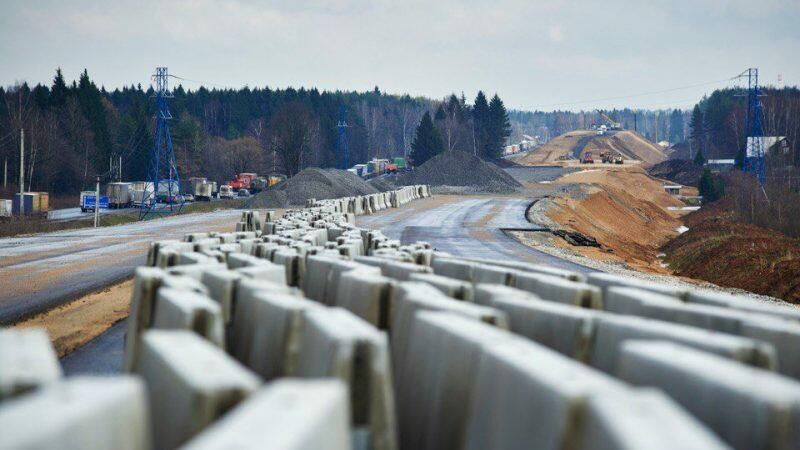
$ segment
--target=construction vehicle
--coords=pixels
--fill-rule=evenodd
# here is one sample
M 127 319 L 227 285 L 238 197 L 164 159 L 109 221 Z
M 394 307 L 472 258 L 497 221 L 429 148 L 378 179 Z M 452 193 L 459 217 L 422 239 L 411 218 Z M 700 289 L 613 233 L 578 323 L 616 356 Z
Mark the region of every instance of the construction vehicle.
M 600 156 L 602 163 L 615 164 L 622 164 L 623 160 L 622 156 L 615 152 L 609 151 L 601 152 Z
M 236 190 L 243 189 L 249 189 L 251 184 L 257 177 L 257 173 L 241 173 L 236 175 L 232 181 L 227 184 L 231 187 Z
M 592 157 L 592 152 L 585 152 L 582 156 L 580 160 L 581 165 L 582 164 L 594 164 L 593 155 Z

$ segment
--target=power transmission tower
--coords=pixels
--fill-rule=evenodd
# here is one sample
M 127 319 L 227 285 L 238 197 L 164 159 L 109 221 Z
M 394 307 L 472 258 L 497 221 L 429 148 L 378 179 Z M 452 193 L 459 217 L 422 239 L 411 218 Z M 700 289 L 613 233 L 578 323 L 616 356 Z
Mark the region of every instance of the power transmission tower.
M 763 125 L 763 106 L 760 98 L 763 94 L 758 83 L 758 68 L 749 68 L 736 78 L 742 78 L 746 77 L 748 80 L 748 97 L 747 136 L 745 152 L 744 170 L 754 176 L 763 187 L 766 179 L 765 170 L 765 147 Z
M 340 105 L 339 110 L 339 120 L 337 126 L 338 130 L 337 153 L 337 157 L 336 168 L 345 170 L 349 168 L 350 164 L 349 149 L 347 139 L 347 130 L 348 126 L 345 120 L 345 109 L 344 105 Z
M 154 89 L 157 108 L 155 118 L 155 138 L 149 166 L 148 180 L 145 184 L 142 207 L 139 214 L 139 219 L 143 220 L 153 214 L 169 214 L 180 211 L 184 204 L 180 183 L 180 179 L 169 131 L 169 121 L 172 117 L 168 107 L 167 99 L 173 97 L 168 88 L 168 71 L 166 67 L 157 67 L 152 78 L 155 84 Z M 159 207 L 159 201 L 167 204 Z

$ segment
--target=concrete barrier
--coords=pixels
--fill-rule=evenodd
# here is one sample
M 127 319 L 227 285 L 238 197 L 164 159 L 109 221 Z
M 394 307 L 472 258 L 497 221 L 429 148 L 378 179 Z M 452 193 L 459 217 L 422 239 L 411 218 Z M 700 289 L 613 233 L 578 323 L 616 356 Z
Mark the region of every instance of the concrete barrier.
M 476 284 L 493 284 L 509 286 L 514 286 L 516 270 L 502 267 L 483 264 L 477 264 L 473 266 L 472 273 L 472 282 Z
M 495 285 L 477 285 L 476 296 L 481 303 L 506 313 L 510 329 L 513 333 L 521 335 L 567 356 L 586 362 L 589 358 L 594 327 L 595 313 L 584 309 L 542 300 L 528 292 L 508 287 Z
M 530 273 L 537 273 L 546 275 L 557 276 L 572 281 L 585 282 L 586 278 L 584 274 L 547 265 L 529 263 L 520 261 L 506 260 L 499 260 L 484 258 L 462 257 L 463 260 L 481 264 L 507 268 Z
M 96 449 L 149 450 L 152 445 L 144 384 L 139 379 L 129 376 L 112 377 L 74 377 L 48 386 L 2 404 L 0 408 L 0 449 L 73 450 Z
M 183 446 L 182 450 L 215 450 L 230 449 L 233 444 L 242 449 L 270 447 L 288 450 L 310 450 L 314 449 L 349 450 L 353 449 L 349 426 L 349 405 L 346 388 L 341 382 L 334 380 L 281 380 L 270 384 L 255 393 L 210 427 Z
M 272 261 L 273 262 L 284 266 L 286 274 L 286 283 L 290 286 L 299 286 L 300 277 L 299 276 L 299 255 L 295 251 L 288 249 L 279 249 L 273 252 Z
M 476 401 L 474 385 L 485 347 L 501 344 L 518 338 L 504 330 L 473 320 L 450 313 L 424 311 L 418 313 L 409 334 L 407 365 L 400 367 L 401 375 L 395 378 L 401 448 L 424 450 L 455 450 L 461 448 L 471 411 L 482 406 Z
M 140 267 L 135 270 L 134 283 L 130 307 L 130 312 L 127 322 L 126 329 L 124 365 L 126 371 L 130 371 L 138 355 L 140 335 L 147 329 L 151 327 L 156 313 L 156 295 L 161 286 L 172 287 L 204 294 L 208 294 L 206 289 L 197 279 L 186 276 L 173 276 L 161 269 L 148 267 Z
M 392 361 L 395 374 L 399 377 L 403 370 L 403 365 L 409 350 L 407 350 L 409 334 L 416 315 L 421 311 L 445 311 L 468 318 L 493 325 L 503 329 L 508 329 L 508 320 L 505 313 L 492 308 L 456 300 L 446 296 L 437 289 L 425 283 L 413 282 L 404 282 L 398 284 L 392 291 L 390 305 L 390 326 Z
M 412 274 L 432 273 L 432 268 L 411 263 L 390 261 L 382 266 L 382 274 L 388 277 L 401 281 L 409 281 Z
M 518 272 L 515 279 L 514 287 L 533 293 L 545 300 L 574 305 L 586 308 L 597 309 L 603 309 L 602 293 L 599 287 L 580 282 L 571 281 L 562 277 L 537 273 Z
M 693 290 L 688 292 L 686 298 L 686 302 L 692 304 L 701 304 L 713 306 L 724 307 L 767 315 L 786 320 L 790 320 L 800 322 L 800 308 L 793 305 L 755 301 L 750 297 L 744 296 L 739 296 L 725 293 L 700 291 Z
M 189 331 L 157 331 L 147 331 L 143 336 L 141 354 L 135 371 L 143 377 L 147 385 L 153 435 L 155 447 L 161 449 L 174 448 L 182 444 L 201 431 L 258 388 L 260 382 L 258 378 L 219 349 Z
M 46 331 L 41 328 L 0 328 L 0 373 L 0 403 L 17 395 L 55 383 L 62 377 L 62 371 L 55 352 Z
M 649 282 L 631 277 L 601 272 L 593 272 L 586 275 L 588 283 L 600 287 L 605 293 L 609 287 L 628 287 L 641 289 L 664 295 L 675 297 L 682 300 L 686 298 L 688 290 L 687 288 L 673 286 Z
M 627 341 L 623 346 L 616 375 L 633 384 L 660 388 L 735 449 L 778 448 L 797 448 L 800 444 L 800 382 L 769 372 L 752 368 L 727 359 L 668 342 Z
M 372 273 L 359 270 L 354 270 L 343 273 L 340 279 L 335 304 L 347 310 L 379 329 L 386 330 L 389 326 L 391 291 L 396 283 L 393 279 Z
M 426 283 L 436 288 L 446 295 L 453 298 L 466 301 L 473 301 L 473 287 L 472 283 L 467 282 L 430 273 L 415 273 L 410 275 L 409 281 L 417 281 Z
M 314 255 L 307 258 L 305 263 L 307 268 L 306 275 L 302 281 L 302 287 L 305 294 L 308 298 L 319 302 L 324 303 L 326 290 L 333 264 L 341 258 L 318 255 Z
M 646 312 L 646 305 L 653 305 L 680 306 L 684 303 L 674 296 L 665 295 L 648 290 L 637 288 L 618 286 L 607 286 L 604 292 L 604 310 L 618 314 L 641 316 L 647 317 Z
M 202 282 L 208 289 L 210 296 L 219 303 L 222 309 L 223 318 L 226 324 L 230 323 L 235 311 L 235 307 L 236 291 L 242 279 L 246 278 L 278 284 L 285 284 L 285 269 L 279 265 L 270 263 L 264 261 L 262 264 L 237 269 L 233 271 L 227 270 L 210 270 L 203 273 L 202 278 Z
M 472 407 L 468 408 L 468 418 L 463 448 L 467 450 L 491 449 L 496 450 L 531 448 L 540 449 L 557 449 L 570 448 L 580 435 L 580 418 L 585 412 L 586 401 L 599 392 L 618 392 L 626 396 L 630 391 L 625 385 L 608 376 L 532 342 L 518 339 L 484 347 L 478 364 L 472 368 L 475 372 L 473 385 L 464 387 L 473 393 Z M 454 434 L 460 430 L 452 429 Z
M 608 373 L 613 373 L 617 364 L 622 343 L 627 340 L 664 340 L 677 343 L 732 359 L 752 366 L 773 369 L 777 366 L 776 354 L 773 346 L 757 340 L 699 329 L 694 327 L 630 316 L 621 316 L 610 314 L 597 314 L 591 352 L 590 365 Z
M 385 334 L 342 308 L 325 309 L 319 308 L 306 311 L 296 376 L 308 378 L 329 377 L 339 378 L 349 386 L 352 409 L 352 422 L 354 427 L 368 430 L 369 447 L 378 450 L 392 450 L 397 448 L 395 410 L 389 361 L 388 343 Z
M 225 341 L 224 322 L 220 305 L 207 296 L 193 292 L 173 288 L 161 287 L 157 293 L 157 305 L 152 325 L 152 329 L 179 330 L 186 330 L 194 332 L 220 348 L 225 348 Z
M 437 256 L 432 259 L 431 266 L 435 274 L 457 279 L 464 281 L 473 281 L 473 272 L 474 268 L 477 264 L 469 261 L 451 257 L 443 257 Z
M 586 412 L 581 418 L 582 423 L 579 442 L 574 448 L 581 450 L 610 449 L 649 450 L 673 450 L 677 449 L 696 450 L 724 450 L 730 448 L 709 430 L 700 424 L 662 393 L 654 390 L 640 390 L 635 395 L 617 392 L 602 392 L 589 398 L 586 408 Z
M 741 336 L 765 342 L 773 346 L 777 353 L 777 371 L 800 381 L 800 356 L 797 351 L 800 346 L 800 325 L 790 321 L 763 317 L 749 317 L 742 325 L 740 332 Z

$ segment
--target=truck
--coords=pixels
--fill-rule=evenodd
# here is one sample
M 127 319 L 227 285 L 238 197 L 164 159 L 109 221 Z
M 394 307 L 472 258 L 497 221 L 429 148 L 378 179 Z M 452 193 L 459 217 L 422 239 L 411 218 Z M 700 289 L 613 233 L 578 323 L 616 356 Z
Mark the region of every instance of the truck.
M 200 201 L 210 201 L 214 194 L 214 189 L 213 191 L 214 184 L 206 181 L 202 183 L 194 185 L 194 189 L 193 193 L 195 200 Z
M 220 199 L 225 198 L 231 199 L 234 198 L 234 190 L 232 186 L 228 185 L 223 185 L 219 187 L 219 194 L 218 194 Z
M 80 194 L 80 206 L 82 212 L 94 211 L 96 203 L 96 191 L 82 191 Z M 102 196 L 101 194 L 100 198 L 99 207 L 102 209 L 108 209 L 109 205 L 109 200 L 108 196 Z
M 585 164 L 593 164 L 594 162 L 592 154 L 592 152 L 585 152 L 580 160 L 580 163 Z
M 236 175 L 232 181 L 227 184 L 232 188 L 237 191 L 240 189 L 249 189 L 251 184 L 257 177 L 257 173 L 241 173 Z
M 398 171 L 402 171 L 406 169 L 408 165 L 406 159 L 403 157 L 394 157 L 392 163 L 397 167 Z
M 126 208 L 130 206 L 132 202 L 131 193 L 131 183 L 121 182 L 111 182 L 106 187 L 106 195 L 108 198 L 108 206 L 111 208 Z

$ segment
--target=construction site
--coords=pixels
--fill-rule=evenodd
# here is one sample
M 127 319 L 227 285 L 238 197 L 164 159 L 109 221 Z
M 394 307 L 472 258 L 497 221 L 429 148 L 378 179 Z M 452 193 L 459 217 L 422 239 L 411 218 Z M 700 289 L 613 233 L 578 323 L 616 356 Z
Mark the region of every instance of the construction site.
M 569 70 L 566 60 L 533 66 L 515 60 L 527 72 L 558 70 L 539 103 L 480 90 L 472 101 L 455 92 L 445 97 L 389 93 L 367 78 L 367 90 L 307 85 L 306 69 L 275 59 L 299 87 L 277 88 L 234 81 L 231 88 L 213 74 L 239 81 L 236 74 L 183 63 L 177 73 L 160 64 L 146 82 L 131 75 L 117 88 L 94 82 L 86 69 L 70 85 L 59 67 L 53 80 L 0 86 L 0 155 L 3 165 L 0 218 L 0 449 L 74 450 L 269 449 L 294 450 L 755 450 L 800 449 L 800 89 L 766 83 L 755 66 L 710 82 L 651 81 L 634 89 L 610 83 L 625 75 L 638 87 L 635 71 Z M 227 6 L 212 14 L 221 21 L 203 23 L 201 5 L 193 5 L 192 41 L 217 26 L 243 42 L 237 28 L 269 29 L 284 20 L 297 30 L 315 28 L 295 20 L 295 8 Z M 460 6 L 435 24 L 445 30 L 453 19 L 508 20 L 495 13 L 469 14 L 475 7 Z M 585 82 L 587 100 L 576 100 L 556 88 L 567 73 Z M 336 22 L 374 12 L 303 5 Z M 549 28 L 549 45 L 566 49 L 572 37 L 558 26 Z M 419 82 L 386 62 L 395 71 L 386 84 Z M 315 51 L 302 57 L 350 74 Z M 473 41 L 463 36 L 437 40 L 443 49 Z M 487 74 L 512 87 L 495 60 Z M 430 76 L 446 78 L 441 66 L 425 60 Z M 673 92 L 694 96 L 692 105 L 677 104 Z M 282 37 L 300 48 L 293 33 L 281 28 Z M 375 6 L 388 17 L 399 13 L 385 5 Z M 12 7 L 13 23 L 28 16 Z M 197 60 L 200 48 L 181 47 Z M 350 42 L 337 33 L 335 46 Z

